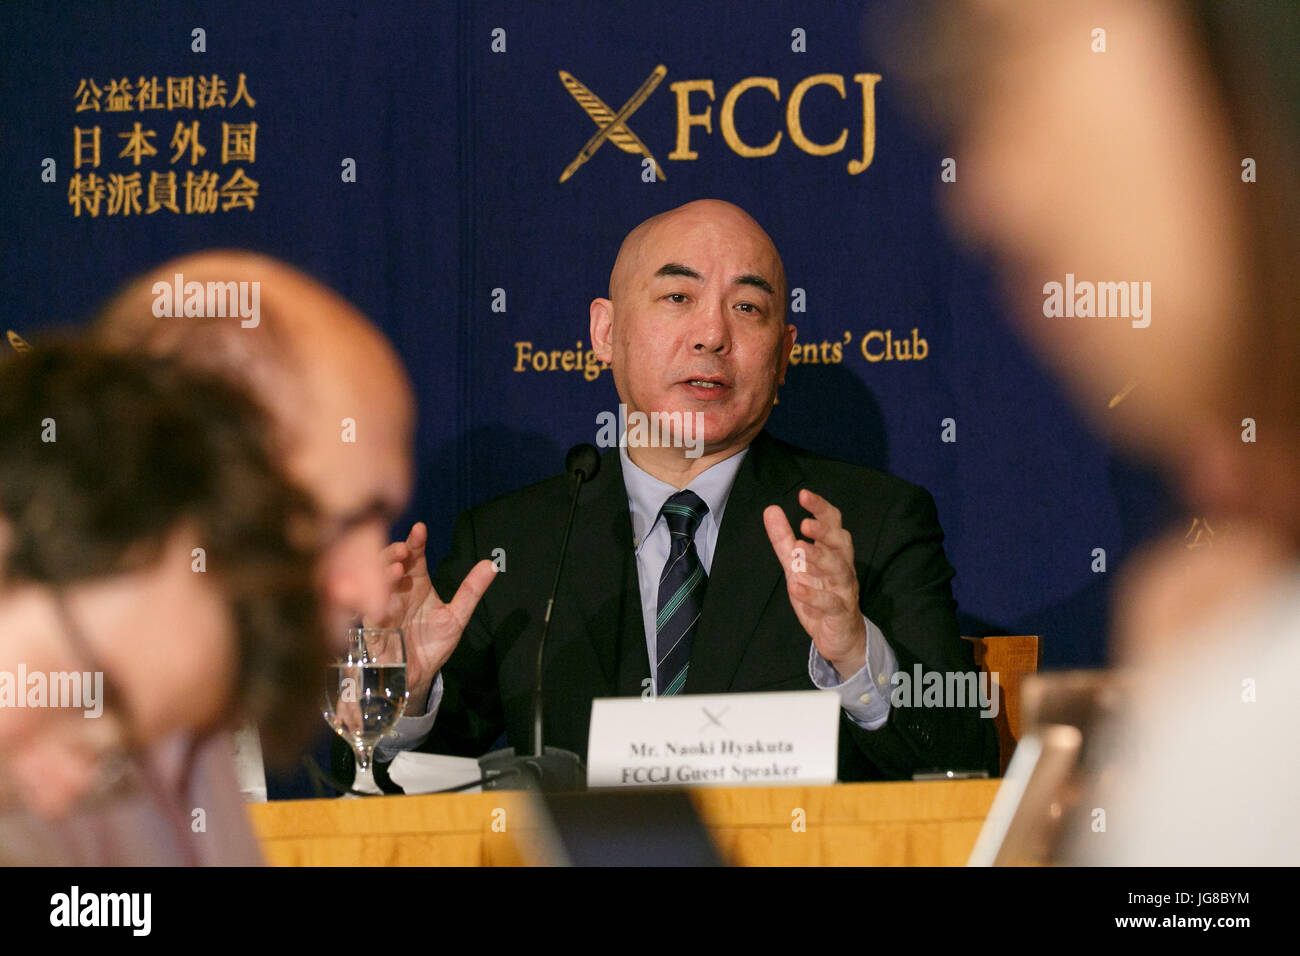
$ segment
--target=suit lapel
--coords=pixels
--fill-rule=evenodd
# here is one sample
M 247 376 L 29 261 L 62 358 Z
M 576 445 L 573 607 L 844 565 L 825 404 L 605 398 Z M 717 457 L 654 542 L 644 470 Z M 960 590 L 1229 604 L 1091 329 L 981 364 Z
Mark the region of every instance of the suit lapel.
M 583 488 L 578 506 L 565 575 L 568 582 L 564 590 L 579 612 L 607 685 L 596 696 L 640 692 L 640 671 L 648 672 L 629 510 L 617 448 L 602 455 L 601 470 L 594 481 Z
M 728 498 L 713 557 L 701 619 L 695 635 L 684 693 L 720 693 L 730 689 L 731 681 L 775 588 L 783 582 L 783 572 L 768 538 L 762 519 L 763 509 L 772 504 L 782 505 L 788 515 L 802 512 L 797 500 L 798 486 L 804 475 L 794 460 L 763 432 L 751 445 Z

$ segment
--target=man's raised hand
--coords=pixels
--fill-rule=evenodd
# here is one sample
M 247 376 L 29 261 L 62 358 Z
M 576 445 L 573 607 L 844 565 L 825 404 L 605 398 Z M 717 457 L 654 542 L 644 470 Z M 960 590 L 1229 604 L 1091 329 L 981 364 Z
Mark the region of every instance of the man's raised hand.
M 769 506 L 763 513 L 764 524 L 774 550 L 784 570 L 790 602 L 800 622 L 822 656 L 845 679 L 857 672 L 866 662 L 866 625 L 858 603 L 859 593 L 851 534 L 843 527 L 840 511 L 824 498 L 805 489 L 799 492 L 799 503 L 814 516 L 801 521 L 800 532 L 810 541 L 797 540 L 783 510 L 778 506 Z
M 382 560 L 387 565 L 392 585 L 388 607 L 383 620 L 366 624 L 376 626 L 400 627 L 404 630 L 407 660 L 407 684 L 410 696 L 406 714 L 413 717 L 423 714 L 434 678 L 455 648 L 476 606 L 495 576 L 496 568 L 491 560 L 483 559 L 471 569 L 450 602 L 443 604 L 432 585 L 426 560 L 427 529 L 422 521 L 413 526 L 406 540 L 392 543 L 383 552 Z

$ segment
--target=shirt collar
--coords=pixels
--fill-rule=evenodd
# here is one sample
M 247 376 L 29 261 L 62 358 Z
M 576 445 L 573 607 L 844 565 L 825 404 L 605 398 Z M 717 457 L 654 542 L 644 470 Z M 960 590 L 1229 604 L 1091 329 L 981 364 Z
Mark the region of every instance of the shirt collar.
M 634 538 L 634 546 L 639 550 L 660 517 L 660 511 L 665 501 L 680 490 L 651 475 L 632 462 L 625 446 L 619 445 L 623 479 L 628 498 Z M 739 452 L 711 466 L 692 480 L 686 487 L 698 495 L 710 510 L 703 520 L 713 522 L 715 528 L 719 525 L 731 490 L 740 467 L 748 450 L 748 446 Z

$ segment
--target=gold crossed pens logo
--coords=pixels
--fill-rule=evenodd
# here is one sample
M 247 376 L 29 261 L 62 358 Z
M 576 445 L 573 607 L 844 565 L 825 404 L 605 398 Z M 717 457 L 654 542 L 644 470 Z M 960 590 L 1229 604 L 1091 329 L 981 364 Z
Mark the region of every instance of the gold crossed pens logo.
M 645 145 L 629 127 L 626 122 L 656 88 L 666 75 L 666 67 L 661 64 L 655 68 L 637 91 L 616 112 L 567 71 L 559 70 L 559 76 L 563 85 L 597 126 L 598 130 L 587 142 L 560 176 L 559 183 L 565 182 L 593 155 L 607 139 L 624 152 L 641 155 L 651 161 L 657 180 L 667 180 L 658 162 Z

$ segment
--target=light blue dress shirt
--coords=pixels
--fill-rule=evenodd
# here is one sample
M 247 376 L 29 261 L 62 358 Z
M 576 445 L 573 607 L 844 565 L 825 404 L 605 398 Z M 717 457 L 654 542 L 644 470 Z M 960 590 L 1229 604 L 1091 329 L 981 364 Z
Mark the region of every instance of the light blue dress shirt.
M 679 489 L 648 474 L 632 462 L 625 447 L 620 447 L 623 481 L 627 493 L 633 533 L 648 663 L 656 660 L 656 621 L 659 578 L 669 553 L 670 533 L 660 512 L 664 502 Z M 838 690 L 844 710 L 856 724 L 871 731 L 886 724 L 890 707 L 890 678 L 897 668 L 897 658 L 880 629 L 864 616 L 867 636 L 866 665 L 845 681 L 809 640 L 809 676 L 816 688 Z M 702 520 L 694 539 L 697 552 L 705 571 L 709 573 L 721 523 L 731 488 L 748 449 L 743 450 L 702 472 L 686 486 L 708 505 L 709 510 Z M 398 752 L 420 746 L 431 731 L 442 696 L 443 686 L 440 673 L 432 685 L 425 715 L 399 719 L 392 736 L 384 738 L 376 749 L 381 759 L 390 759 Z
M 620 447 L 623 479 L 629 502 L 646 639 L 648 662 L 656 661 L 658 582 L 669 553 L 671 537 L 660 511 L 665 501 L 680 490 L 652 476 L 632 462 L 625 447 Z M 896 657 L 880 629 L 864 616 L 867 635 L 866 665 L 847 680 L 842 680 L 832 665 L 823 658 L 809 638 L 809 675 L 816 688 L 838 690 L 844 710 L 860 726 L 873 731 L 884 725 L 889 715 L 889 678 L 897 668 Z M 703 518 L 694 538 L 697 553 L 706 573 L 710 572 L 719 531 L 732 486 L 748 449 L 743 450 L 702 472 L 686 486 L 708 504 L 709 511 Z

